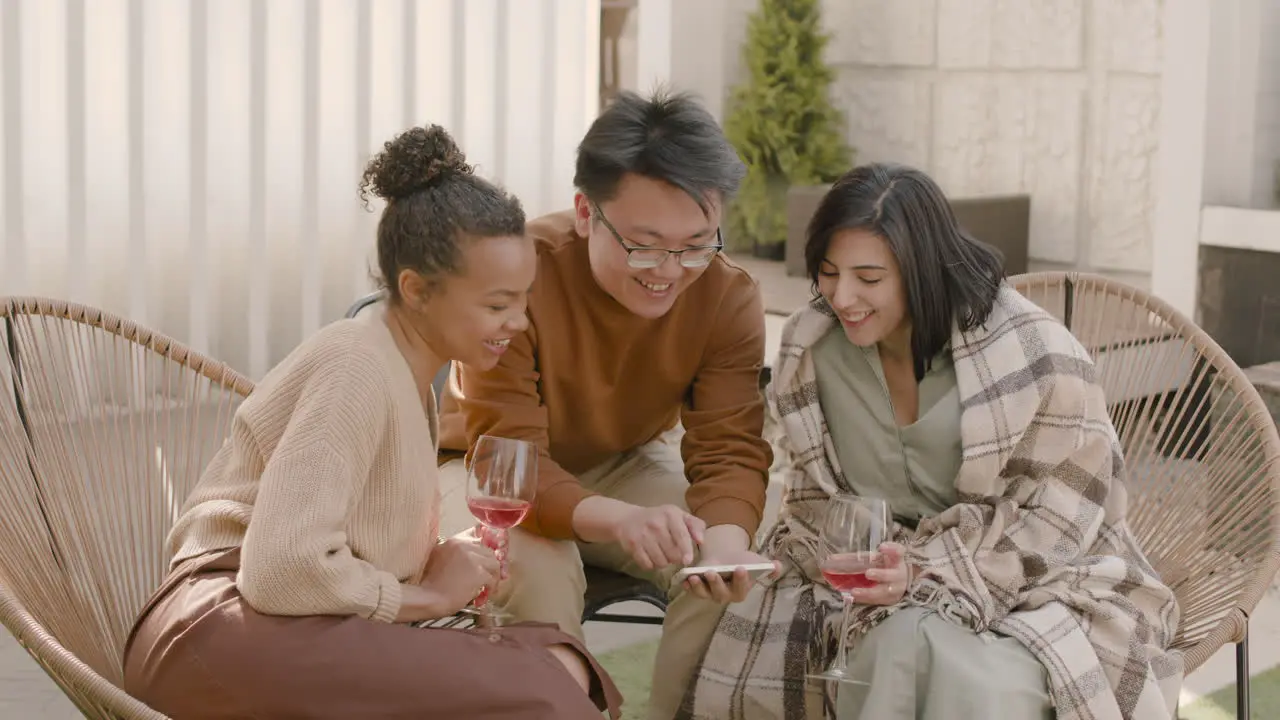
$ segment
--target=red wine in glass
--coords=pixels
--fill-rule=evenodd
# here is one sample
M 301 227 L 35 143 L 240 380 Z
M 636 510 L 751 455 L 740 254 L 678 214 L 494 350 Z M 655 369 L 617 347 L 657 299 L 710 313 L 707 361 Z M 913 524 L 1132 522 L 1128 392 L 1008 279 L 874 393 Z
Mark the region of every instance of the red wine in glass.
M 473 497 L 467 499 L 467 504 L 471 513 L 484 525 L 490 528 L 506 530 L 516 526 L 523 521 L 531 508 L 531 503 L 525 500 L 494 497 Z
M 484 545 L 494 550 L 501 569 L 500 578 L 507 578 L 507 531 L 521 522 L 530 511 L 536 491 L 536 470 L 538 451 L 536 446 L 526 441 L 487 435 L 481 435 L 473 449 L 468 473 L 467 502 L 469 509 L 479 522 L 477 533 Z M 498 617 L 507 615 L 485 607 L 493 587 L 484 587 L 473 601 L 474 607 L 483 609 L 482 616 L 494 625 Z
M 829 498 L 818 544 L 818 565 L 827 583 L 841 595 L 844 609 L 840 630 L 837 653 L 825 671 L 807 674 L 810 678 L 865 684 L 862 680 L 855 680 L 847 668 L 847 637 L 854 590 L 872 587 L 877 583 L 866 577 L 866 571 L 877 565 L 880 544 L 891 540 L 892 522 L 888 504 L 884 500 L 847 494 L 839 494 Z
M 874 587 L 877 582 L 866 577 L 866 570 L 876 567 L 877 553 L 855 553 L 832 554 L 819 566 L 822 574 L 832 588 L 842 593 L 848 593 L 857 589 L 866 589 Z

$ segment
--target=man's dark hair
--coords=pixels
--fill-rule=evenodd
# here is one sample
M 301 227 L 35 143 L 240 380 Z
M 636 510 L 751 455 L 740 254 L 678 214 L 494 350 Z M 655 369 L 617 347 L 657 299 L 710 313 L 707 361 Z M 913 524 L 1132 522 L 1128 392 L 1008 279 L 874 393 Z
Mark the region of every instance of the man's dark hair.
M 890 164 L 870 164 L 857 167 L 842 176 L 822 199 L 808 227 L 805 251 L 806 271 L 816 285 L 833 236 L 841 230 L 867 230 L 885 240 L 898 263 L 906 290 L 907 308 L 912 325 L 911 346 L 916 377 L 919 381 L 951 336 L 953 325 L 968 331 L 985 322 L 991 312 L 1004 275 L 1002 254 L 991 246 L 977 240 L 960 226 L 941 188 L 926 174 L 914 168 Z
M 659 90 L 646 99 L 633 92 L 623 92 L 594 121 L 579 144 L 574 181 L 575 186 L 592 201 L 602 203 L 613 199 L 622 176 L 631 173 L 670 183 L 688 194 L 705 210 L 713 193 L 725 202 L 736 193 L 745 173 L 745 166 L 711 114 L 690 94 Z

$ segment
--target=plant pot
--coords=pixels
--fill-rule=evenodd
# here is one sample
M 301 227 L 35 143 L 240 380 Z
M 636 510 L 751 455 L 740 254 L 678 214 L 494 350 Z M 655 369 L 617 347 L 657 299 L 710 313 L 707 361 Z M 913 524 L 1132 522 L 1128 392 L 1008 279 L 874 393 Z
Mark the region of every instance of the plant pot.
M 787 238 L 784 249 L 784 257 L 786 264 L 786 275 L 796 277 L 806 276 L 804 253 L 807 225 L 820 202 L 832 186 L 824 185 L 797 185 L 788 189 L 785 201 L 787 224 Z
M 752 253 L 753 257 L 765 260 L 774 261 L 784 261 L 786 252 L 786 243 L 781 242 L 764 244 L 758 243 L 753 243 Z

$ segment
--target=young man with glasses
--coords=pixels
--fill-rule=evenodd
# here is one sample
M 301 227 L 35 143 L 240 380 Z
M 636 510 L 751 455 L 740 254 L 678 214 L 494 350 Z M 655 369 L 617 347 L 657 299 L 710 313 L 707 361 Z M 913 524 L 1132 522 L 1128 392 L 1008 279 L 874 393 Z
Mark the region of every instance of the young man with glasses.
M 456 458 L 485 434 L 527 439 L 540 445 L 538 497 L 524 525 L 510 534 L 510 574 L 491 601 L 516 621 L 548 621 L 581 638 L 586 563 L 650 580 L 671 594 L 655 670 L 650 717 L 671 718 L 726 603 L 743 599 L 750 583 L 741 568 L 729 583 L 712 574 L 672 586 L 671 577 L 685 566 L 768 562 L 751 550 L 765 502 L 771 451 L 761 435 L 765 406 L 758 386 L 765 345 L 763 304 L 755 281 L 721 253 L 723 207 L 739 186 L 745 167 L 713 118 L 690 96 L 660 92 L 649 99 L 625 92 L 597 118 L 578 147 L 575 208 L 529 222 L 528 230 L 539 243 L 539 271 L 529 297 L 529 330 L 510 338 L 494 338 L 490 346 L 502 357 L 494 370 L 455 367 L 442 406 L 440 451 Z M 461 458 L 443 464 L 447 532 L 475 524 L 464 506 L 465 469 Z

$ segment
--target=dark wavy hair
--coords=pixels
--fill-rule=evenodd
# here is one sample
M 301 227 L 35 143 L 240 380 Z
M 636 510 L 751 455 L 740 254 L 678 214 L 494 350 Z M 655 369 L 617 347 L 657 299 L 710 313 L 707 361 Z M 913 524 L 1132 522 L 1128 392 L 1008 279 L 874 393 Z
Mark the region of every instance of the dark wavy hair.
M 599 204 L 612 200 L 623 177 L 628 174 L 636 174 L 665 182 L 684 190 L 706 213 L 710 197 L 726 203 L 737 191 L 746 171 L 745 166 L 713 117 L 691 94 L 660 88 L 647 98 L 630 91 L 623 91 L 593 122 L 578 147 L 574 184 L 585 196 Z
M 476 174 L 449 133 L 438 125 L 408 129 L 384 144 L 384 149 L 369 161 L 363 172 L 360 195 L 367 208 L 373 195 L 388 201 L 377 227 L 378 282 L 387 292 L 392 303 L 401 301 L 397 278 L 402 269 L 413 269 L 430 281 L 443 275 L 461 272 L 461 243 L 466 239 L 524 235 L 526 216 L 518 199 Z
M 839 178 L 821 201 L 808 226 L 805 253 L 806 270 L 815 287 L 833 236 L 843 230 L 866 230 L 884 239 L 898 262 L 906 290 L 907 308 L 912 325 L 911 348 L 916 379 L 921 379 L 950 338 L 954 325 L 965 331 L 981 325 L 990 314 L 1005 274 L 1002 255 L 993 247 L 978 240 L 960 226 L 941 188 L 924 172 L 902 165 L 875 163 L 858 166 Z

